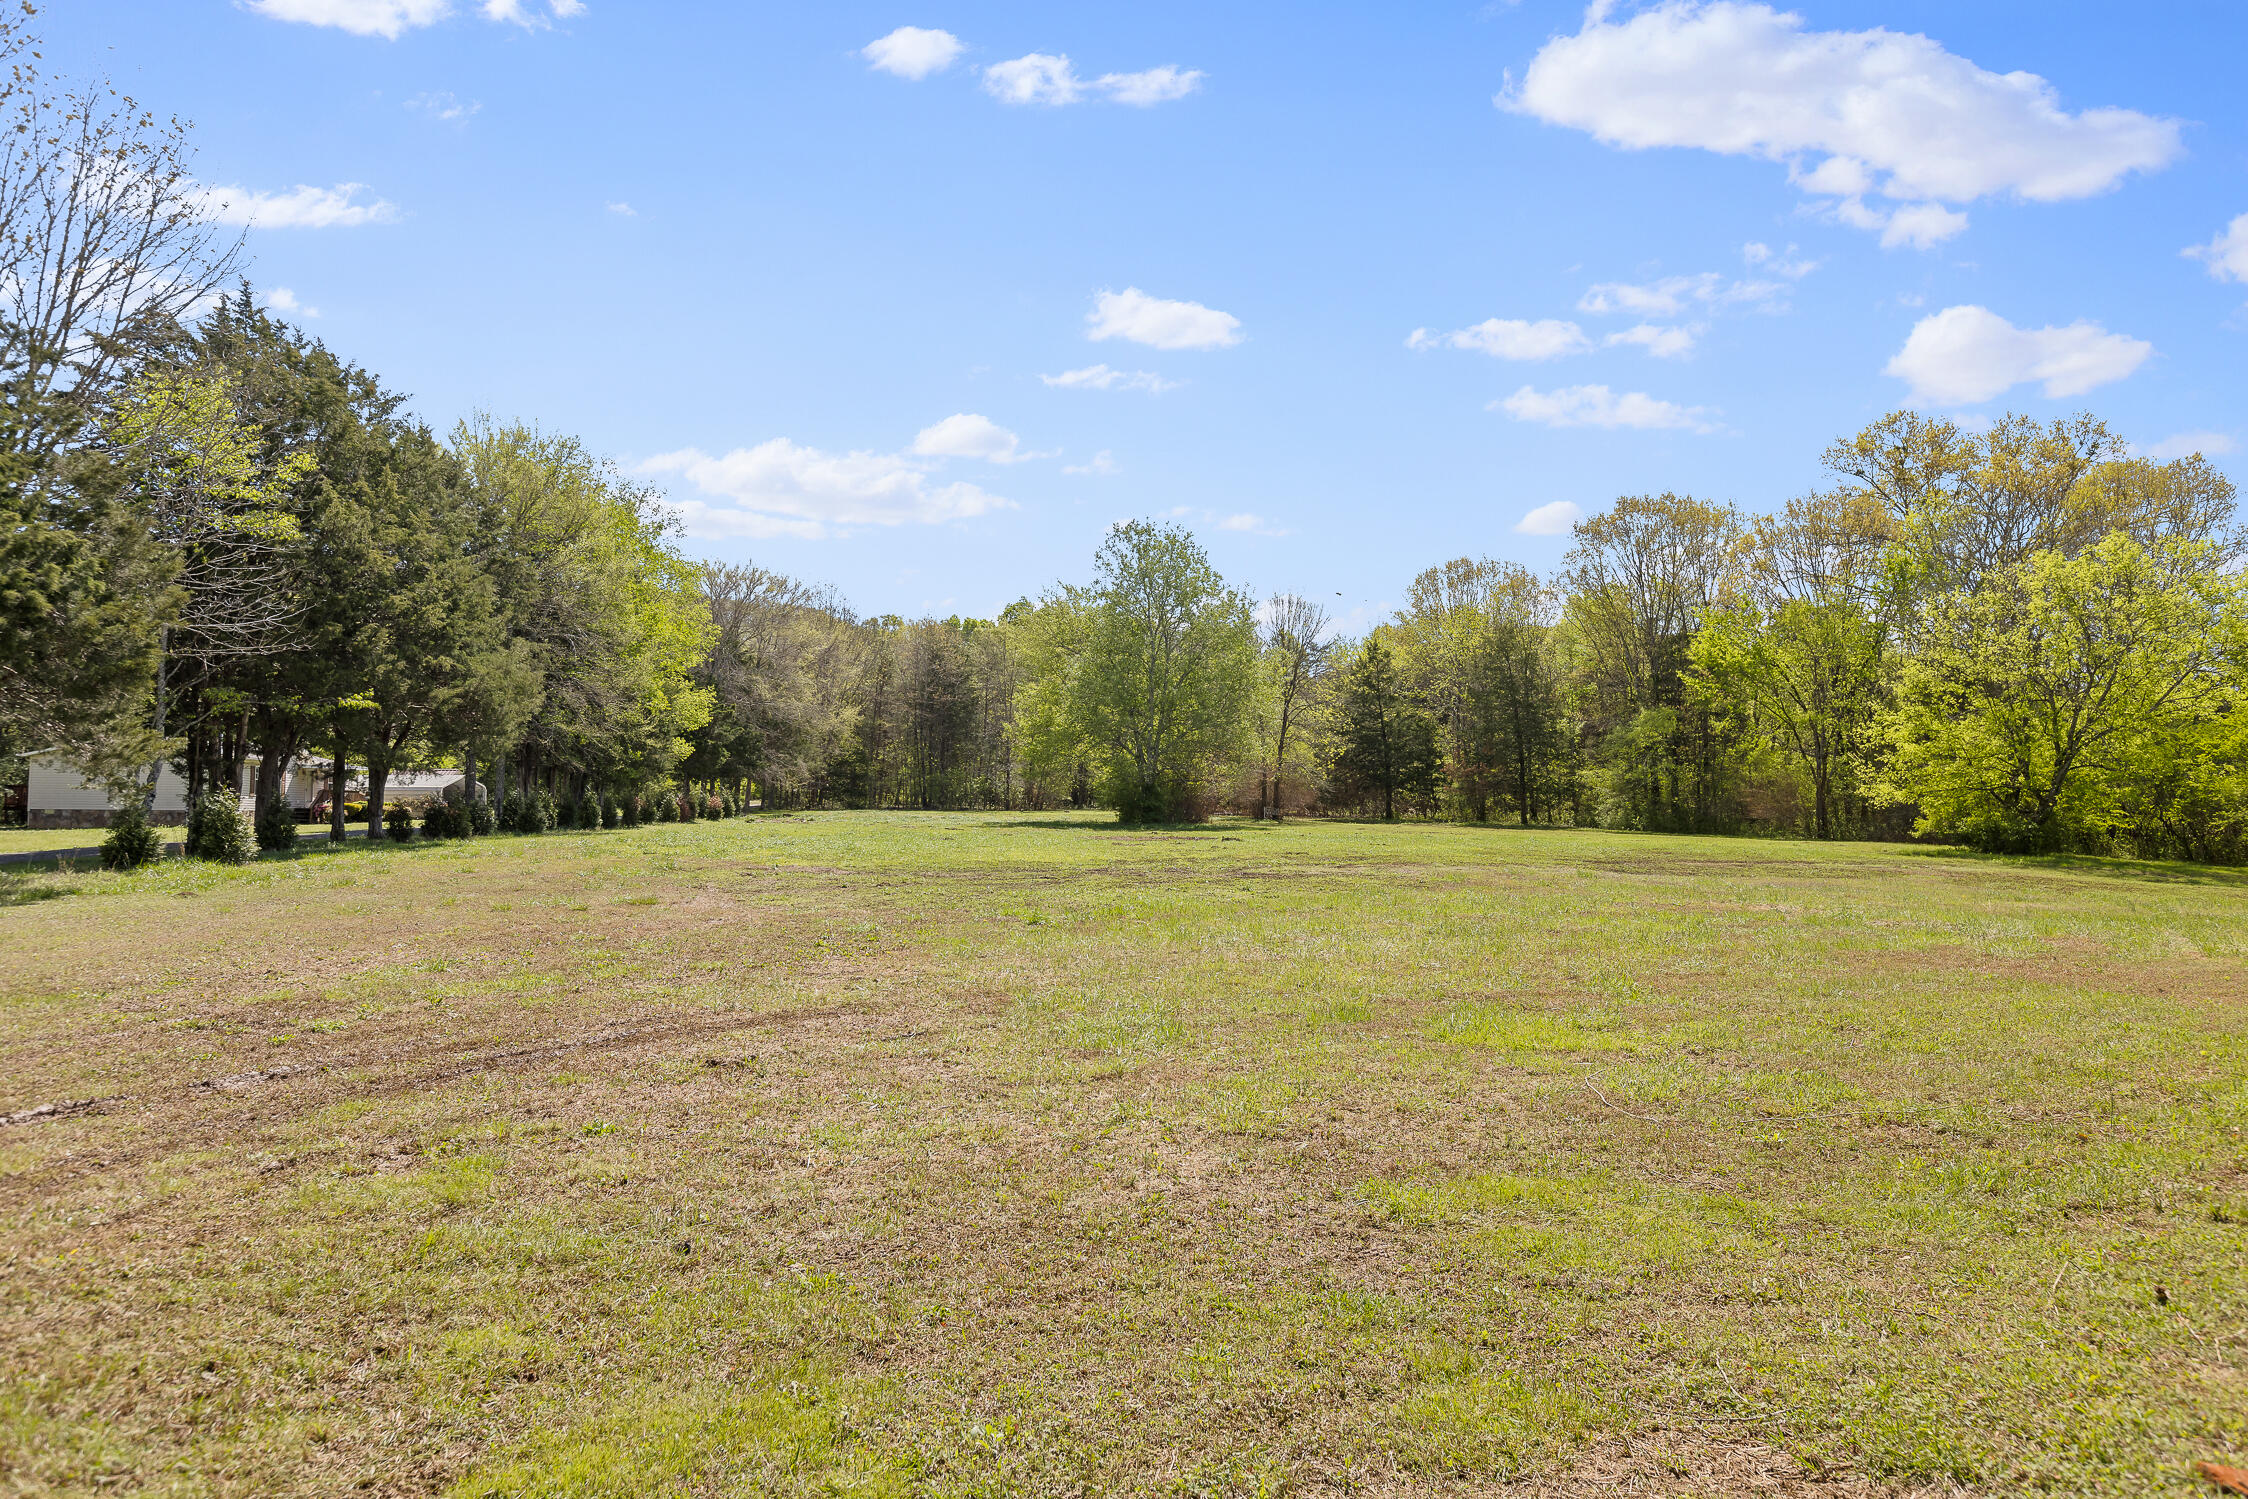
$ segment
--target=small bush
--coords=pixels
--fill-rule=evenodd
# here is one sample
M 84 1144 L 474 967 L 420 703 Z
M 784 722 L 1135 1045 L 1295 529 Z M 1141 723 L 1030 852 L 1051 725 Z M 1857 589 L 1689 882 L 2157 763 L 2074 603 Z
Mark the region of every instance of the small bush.
M 599 831 L 603 825 L 601 803 L 594 793 L 589 791 L 579 799 L 575 809 L 575 824 L 581 831 Z
M 382 819 L 387 838 L 404 841 L 411 838 L 414 827 L 413 809 L 402 803 L 391 803 L 386 808 Z
M 497 830 L 498 822 L 496 811 L 489 799 L 479 799 L 468 804 L 465 810 L 466 825 L 470 834 L 474 836 L 489 836 Z
M 345 819 L 347 823 L 363 823 L 368 821 L 366 804 L 361 802 L 347 802 L 345 806 Z
M 629 829 L 640 826 L 643 820 L 640 799 L 636 796 L 628 796 L 620 799 L 618 811 L 621 826 Z
M 559 807 L 555 797 L 541 789 L 530 798 L 535 811 L 536 826 L 531 830 L 542 833 L 559 827 Z
M 656 810 L 656 821 L 666 823 L 679 821 L 680 809 L 677 798 L 666 795 L 657 799 Z
M 622 825 L 621 811 L 616 801 L 604 797 L 600 805 L 601 825 L 604 829 L 616 829 Z
M 218 863 L 241 864 L 249 859 L 252 846 L 251 830 L 239 811 L 239 797 L 231 792 L 213 791 L 198 797 L 190 808 L 186 829 L 185 848 L 188 856 Z
M 255 840 L 258 848 L 268 852 L 287 852 L 295 849 L 298 842 L 298 819 L 296 810 L 285 801 L 274 801 L 257 817 L 255 825 Z
M 470 831 L 468 810 L 459 803 L 439 800 L 429 804 L 424 811 L 422 831 L 425 838 L 434 839 L 467 837 Z
M 130 870 L 154 861 L 162 852 L 162 837 L 148 822 L 141 806 L 136 802 L 112 814 L 108 832 L 101 846 L 101 862 L 104 868 L 112 870 Z

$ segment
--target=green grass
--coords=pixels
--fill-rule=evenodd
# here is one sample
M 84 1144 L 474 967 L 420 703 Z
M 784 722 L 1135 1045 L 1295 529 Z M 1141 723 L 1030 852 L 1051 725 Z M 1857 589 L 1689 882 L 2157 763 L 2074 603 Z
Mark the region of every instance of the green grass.
M 254 865 L 32 876 L 0 912 L 0 1113 L 90 1097 L 93 1109 L 0 1128 L 0 1493 L 270 1494 L 406 1489 L 470 1495 L 1477 1492 L 1516 1477 L 1597 1493 L 1594 1459 L 1633 1435 L 1722 1455 L 1766 1444 L 1871 1485 L 2078 1494 L 2193 1493 L 2192 1462 L 2248 1457 L 2248 883 L 2235 873 L 2101 861 L 1986 860 L 1943 851 L 1441 827 L 1301 824 L 1136 832 L 1072 816 L 822 813 L 606 833 L 344 850 Z

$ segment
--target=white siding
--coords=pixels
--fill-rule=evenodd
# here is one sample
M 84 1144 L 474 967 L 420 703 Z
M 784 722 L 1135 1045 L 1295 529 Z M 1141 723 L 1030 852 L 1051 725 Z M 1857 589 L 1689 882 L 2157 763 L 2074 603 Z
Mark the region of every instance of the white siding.
M 112 802 L 100 788 L 88 784 L 76 773 L 51 758 L 33 758 L 28 764 L 27 814 L 54 811 L 107 811 Z M 161 771 L 153 810 L 157 813 L 184 813 L 183 781 L 167 763 Z

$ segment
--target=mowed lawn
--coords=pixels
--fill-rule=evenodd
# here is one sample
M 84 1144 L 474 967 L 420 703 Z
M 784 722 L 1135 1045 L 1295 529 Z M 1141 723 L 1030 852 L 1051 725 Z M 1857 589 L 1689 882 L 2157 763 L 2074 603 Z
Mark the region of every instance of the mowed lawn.
M 256 866 L 40 877 L 0 893 L 0 1343 L 0 1492 L 200 1494 L 1422 1494 L 1748 1491 L 2188 1494 L 2196 1459 L 2248 1459 L 2248 885 L 2239 874 L 2147 865 L 1991 860 L 1926 849 L 1351 823 L 1129 832 L 1097 816 L 823 813 L 619 832 L 325 851 Z

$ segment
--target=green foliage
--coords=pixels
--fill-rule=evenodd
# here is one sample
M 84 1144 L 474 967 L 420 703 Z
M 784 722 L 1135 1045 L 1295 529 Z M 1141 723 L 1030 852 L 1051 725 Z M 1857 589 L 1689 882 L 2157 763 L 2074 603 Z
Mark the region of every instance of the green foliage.
M 2133 803 L 2169 794 L 2212 807 L 2218 824 L 2236 826 L 2248 792 L 2237 778 L 2240 733 L 2234 711 L 2248 682 L 2248 607 L 2238 575 L 2219 569 L 2207 543 L 2165 543 L 2151 551 L 2119 531 L 2074 556 L 2049 549 L 1929 602 L 1915 652 L 1904 662 L 1897 709 L 1886 721 L 1893 748 L 1884 789 L 1889 797 L 1917 805 L 1923 831 L 1998 852 L 2104 850 L 2111 835 L 2134 825 Z
M 623 825 L 620 808 L 617 799 L 604 796 L 599 800 L 599 826 L 604 829 L 616 829 Z
M 137 868 L 156 860 L 162 854 L 163 840 L 158 830 L 150 825 L 139 801 L 134 799 L 112 812 L 107 833 L 101 845 L 100 859 L 104 868 L 119 871 Z
M 239 809 L 239 797 L 227 790 L 205 792 L 194 800 L 189 809 L 186 827 L 185 850 L 188 857 L 224 864 L 241 864 L 248 860 L 253 845 L 251 829 Z
M 400 802 L 386 806 L 383 816 L 383 825 L 386 838 L 404 842 L 412 837 L 414 829 L 414 817 L 412 809 L 404 803 Z
M 286 801 L 277 799 L 269 804 L 256 818 L 254 831 L 257 848 L 266 852 L 292 852 L 298 845 L 299 829 L 295 811 Z
M 1342 795 L 1361 804 L 1377 803 L 1385 819 L 1395 818 L 1400 801 L 1410 808 L 1426 809 L 1435 797 L 1444 772 L 1434 719 L 1412 702 L 1398 678 L 1392 655 L 1378 634 L 1368 639 L 1343 672 L 1336 727 L 1337 749 L 1331 773 Z
M 497 811 L 488 798 L 478 798 L 468 802 L 464 809 L 468 834 L 472 836 L 488 836 L 498 831 L 499 825 Z
M 1066 589 L 1051 597 L 1033 620 L 1036 675 L 1015 710 L 1027 722 L 1036 757 L 1055 772 L 1077 761 L 1093 764 L 1107 799 L 1125 822 L 1176 821 L 1206 815 L 1214 784 L 1247 750 L 1256 682 L 1257 638 L 1247 596 L 1225 584 L 1197 542 L 1182 528 L 1132 521 L 1113 528 L 1097 557 L 1095 585 L 1089 590 Z
M 655 800 L 656 821 L 663 823 L 677 822 L 680 818 L 680 803 L 676 796 L 667 793 L 658 795 Z
M 618 824 L 625 828 L 634 828 L 640 826 L 643 820 L 643 800 L 637 795 L 628 795 L 619 799 L 617 806 Z
M 574 806 L 574 826 L 580 830 L 595 831 L 600 830 L 604 824 L 601 801 L 597 794 L 588 789 Z
M 469 809 L 461 803 L 440 798 L 425 805 L 422 826 L 423 836 L 429 840 L 468 837 L 473 830 Z

